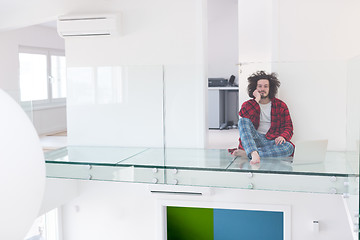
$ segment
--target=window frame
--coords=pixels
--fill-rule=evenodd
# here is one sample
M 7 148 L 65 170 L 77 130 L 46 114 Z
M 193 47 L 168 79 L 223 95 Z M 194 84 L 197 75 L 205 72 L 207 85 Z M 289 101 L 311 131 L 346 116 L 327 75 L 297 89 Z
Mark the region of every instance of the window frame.
M 19 68 L 19 101 L 23 104 L 29 105 L 28 104 L 32 105 L 33 110 L 38 110 L 50 108 L 62 107 L 66 106 L 66 97 L 62 98 L 53 98 L 51 77 L 52 79 L 51 64 L 51 56 L 61 56 L 65 57 L 65 50 L 61 49 L 48 48 L 34 47 L 24 46 L 20 45 L 18 50 Z M 20 72 L 20 53 L 36 54 L 40 54 L 46 56 L 47 81 L 47 99 L 41 100 L 36 100 L 22 101 L 21 98 Z

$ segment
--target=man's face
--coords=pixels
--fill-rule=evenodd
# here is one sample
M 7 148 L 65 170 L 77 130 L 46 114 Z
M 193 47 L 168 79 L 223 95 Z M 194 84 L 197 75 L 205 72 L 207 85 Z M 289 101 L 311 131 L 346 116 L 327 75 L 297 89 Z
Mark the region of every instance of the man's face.
M 257 86 L 256 90 L 260 93 L 262 99 L 267 98 L 268 98 L 269 94 L 269 88 L 270 88 L 269 84 L 269 80 L 265 79 L 261 79 L 257 81 Z

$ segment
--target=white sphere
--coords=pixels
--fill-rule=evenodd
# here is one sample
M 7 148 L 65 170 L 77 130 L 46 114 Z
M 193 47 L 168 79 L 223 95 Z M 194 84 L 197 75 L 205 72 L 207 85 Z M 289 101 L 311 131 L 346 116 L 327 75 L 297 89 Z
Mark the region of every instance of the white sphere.
M 8 95 L 4 91 L 0 89 L 0 110 L 1 114 L 0 121 L 0 214 L 0 239 L 24 239 L 31 226 L 38 215 L 44 192 L 45 186 L 45 163 L 43 154 L 38 136 L 30 120 L 18 104 Z

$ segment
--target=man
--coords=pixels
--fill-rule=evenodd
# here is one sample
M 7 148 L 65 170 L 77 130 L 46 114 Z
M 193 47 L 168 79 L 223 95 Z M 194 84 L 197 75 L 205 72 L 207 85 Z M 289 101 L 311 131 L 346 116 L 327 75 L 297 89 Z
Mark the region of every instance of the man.
M 283 157 L 292 155 L 294 150 L 294 146 L 290 141 L 293 134 L 293 126 L 289 111 L 286 104 L 279 99 L 275 98 L 280 83 L 275 73 L 268 74 L 263 71 L 259 71 L 248 77 L 248 94 L 252 99 L 243 103 L 239 113 L 240 117 L 238 125 L 240 134 L 239 142 L 239 147 L 231 153 L 236 156 L 246 156 L 251 159 L 250 163 L 253 164 L 259 163 L 262 157 Z

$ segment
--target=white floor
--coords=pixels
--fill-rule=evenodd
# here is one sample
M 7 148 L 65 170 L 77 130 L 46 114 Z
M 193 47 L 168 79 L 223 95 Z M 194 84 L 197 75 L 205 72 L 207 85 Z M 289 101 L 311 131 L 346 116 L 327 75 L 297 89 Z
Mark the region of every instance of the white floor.
M 40 136 L 40 143 L 44 151 L 54 150 L 55 149 L 67 146 L 67 136 L 66 132 L 62 132 L 57 134 L 51 135 Z
M 207 149 L 226 149 L 233 148 L 237 147 L 238 143 L 239 134 L 237 129 L 231 129 L 227 130 L 208 130 L 208 142 Z M 40 141 L 42 146 L 45 151 L 51 150 L 67 146 L 67 137 L 66 132 L 64 133 L 44 136 L 40 136 Z
M 239 134 L 238 129 L 230 129 L 228 130 L 209 130 L 208 133 L 208 149 L 223 149 L 236 148 L 238 145 Z

